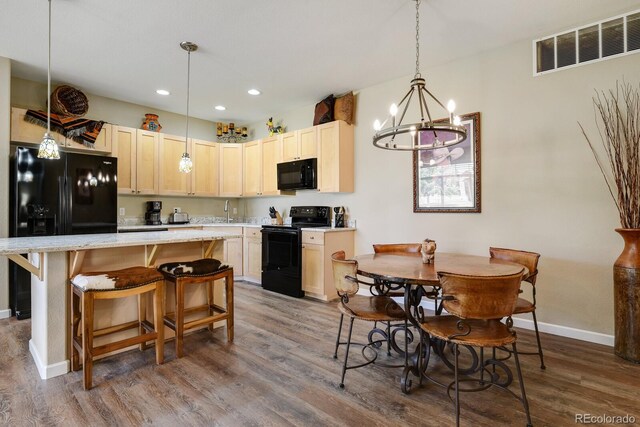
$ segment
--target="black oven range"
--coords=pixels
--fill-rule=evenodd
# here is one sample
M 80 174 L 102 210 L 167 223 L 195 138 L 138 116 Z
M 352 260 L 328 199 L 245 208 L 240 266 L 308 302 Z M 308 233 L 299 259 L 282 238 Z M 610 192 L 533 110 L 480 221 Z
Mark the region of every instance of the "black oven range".
M 295 297 L 305 297 L 302 288 L 302 228 L 330 227 L 330 207 L 322 206 L 295 206 L 290 208 L 291 225 L 264 225 L 261 230 L 262 236 L 262 268 L 261 281 L 264 289 Z

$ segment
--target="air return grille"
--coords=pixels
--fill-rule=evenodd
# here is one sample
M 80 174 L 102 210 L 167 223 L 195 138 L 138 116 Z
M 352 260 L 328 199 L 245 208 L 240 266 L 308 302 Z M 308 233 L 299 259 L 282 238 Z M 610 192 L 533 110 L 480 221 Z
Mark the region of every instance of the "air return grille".
M 640 52 L 640 11 L 635 11 L 624 15 L 606 19 L 602 21 L 571 30 L 534 40 L 534 75 L 538 75 L 596 61 L 633 53 Z

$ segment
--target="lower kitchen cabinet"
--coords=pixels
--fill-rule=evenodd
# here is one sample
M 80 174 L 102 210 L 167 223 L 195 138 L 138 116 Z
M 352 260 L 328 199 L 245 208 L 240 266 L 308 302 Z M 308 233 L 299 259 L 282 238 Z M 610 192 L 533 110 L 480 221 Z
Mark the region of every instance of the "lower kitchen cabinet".
M 244 272 L 244 279 L 257 283 L 261 283 L 262 263 L 262 238 L 260 228 L 256 227 L 244 227 Z
M 326 301 L 332 300 L 338 298 L 333 281 L 333 276 L 331 259 L 331 255 L 336 251 L 344 250 L 348 259 L 354 256 L 354 230 L 347 231 L 333 231 L 329 232 L 311 231 L 302 231 L 302 288 L 305 292 L 305 296 Z
M 224 257 L 222 263 L 233 267 L 234 271 L 234 278 L 236 278 L 243 275 L 243 238 L 233 238 L 224 240 Z M 241 233 L 242 228 L 236 227 L 216 227 L 215 230 L 220 232 L 237 233 Z

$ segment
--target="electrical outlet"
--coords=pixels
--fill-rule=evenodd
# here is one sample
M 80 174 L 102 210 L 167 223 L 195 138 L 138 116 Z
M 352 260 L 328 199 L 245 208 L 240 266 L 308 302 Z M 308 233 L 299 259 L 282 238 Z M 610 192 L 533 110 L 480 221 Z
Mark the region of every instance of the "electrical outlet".
M 124 216 L 125 214 L 125 208 L 119 208 L 119 214 L 120 216 Z
M 181 208 L 179 207 L 174 207 L 173 210 L 174 213 L 179 213 L 181 212 Z
M 236 215 L 237 213 L 237 208 L 233 208 L 233 214 Z

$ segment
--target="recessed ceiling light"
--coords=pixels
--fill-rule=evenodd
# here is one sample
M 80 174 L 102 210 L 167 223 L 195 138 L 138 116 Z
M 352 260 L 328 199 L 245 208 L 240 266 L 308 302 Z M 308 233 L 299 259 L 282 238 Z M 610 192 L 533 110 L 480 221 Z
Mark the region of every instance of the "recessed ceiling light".
M 170 95 L 170 93 L 168 90 L 160 89 L 159 89 L 155 91 L 157 94 L 165 96 Z
M 248 94 L 256 96 L 261 94 L 261 92 L 259 90 L 255 89 L 249 89 L 248 92 Z
M 221 105 L 218 105 L 214 107 L 215 109 L 219 111 L 223 111 L 226 110 L 226 107 Z

